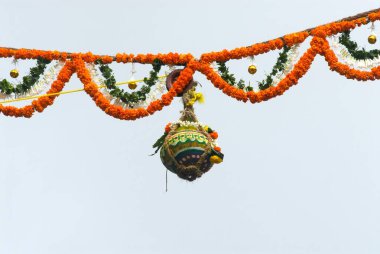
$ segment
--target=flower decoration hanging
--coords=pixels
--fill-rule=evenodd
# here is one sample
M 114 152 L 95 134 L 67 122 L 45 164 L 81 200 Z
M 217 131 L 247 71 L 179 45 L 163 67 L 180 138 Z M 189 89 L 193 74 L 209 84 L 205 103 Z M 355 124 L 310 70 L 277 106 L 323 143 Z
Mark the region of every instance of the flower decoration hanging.
M 213 165 L 223 161 L 224 156 L 216 142 L 219 136 L 217 132 L 199 122 L 194 112 L 194 103 L 203 101 L 203 95 L 195 90 L 198 83 L 192 79 L 196 71 L 204 75 L 214 86 L 228 96 L 243 102 L 260 103 L 282 95 L 293 86 L 299 83 L 300 79 L 308 72 L 316 56 L 321 55 L 326 61 L 330 69 L 349 79 L 364 81 L 380 79 L 380 49 L 367 50 L 351 39 L 351 31 L 361 26 L 371 24 L 371 34 L 367 41 L 372 44 L 377 43 L 373 25 L 380 20 L 380 8 L 345 19 L 295 33 L 291 33 L 272 40 L 230 50 L 225 49 L 218 52 L 207 52 L 196 58 L 190 54 L 171 53 L 147 54 L 138 54 L 118 53 L 114 56 L 85 53 L 73 53 L 52 51 L 6 48 L 0 48 L 0 58 L 12 58 L 16 60 L 37 60 L 37 63 L 21 81 L 15 82 L 19 76 L 18 68 L 11 71 L 12 81 L 5 79 L 0 80 L 0 113 L 6 116 L 31 118 L 35 112 L 43 112 L 47 107 L 52 105 L 57 97 L 68 91 L 62 92 L 72 75 L 76 74 L 83 85 L 83 89 L 100 109 L 107 114 L 120 120 L 134 120 L 152 115 L 170 105 L 177 96 L 182 98 L 184 107 L 179 121 L 168 124 L 163 135 L 154 145 L 156 152 L 160 152 L 161 159 L 166 168 L 186 180 L 193 181 L 209 171 Z M 234 74 L 229 72 L 228 61 L 249 58 L 253 60 L 247 71 L 253 75 L 262 68 L 253 63 L 254 57 L 275 50 L 280 50 L 278 58 L 269 74 L 258 85 L 258 89 L 243 80 L 237 80 Z M 138 86 L 133 79 L 128 82 L 131 92 L 120 88 L 110 66 L 112 63 L 153 65 L 148 77 L 143 79 L 144 85 Z M 159 77 L 162 65 L 177 69 L 169 74 L 165 83 Z M 13 102 L 32 99 L 30 104 L 20 107 L 5 105 Z M 301 45 L 308 47 L 300 57 L 298 53 Z M 53 60 L 58 63 L 46 71 L 47 67 Z M 309 38 L 310 44 L 304 42 Z
M 168 170 L 175 174 L 179 177 L 188 181 L 193 181 L 200 177 L 211 169 L 214 164 L 220 164 L 223 160 L 224 156 L 221 152 L 221 148 L 215 143 L 218 136 L 217 132 L 213 130 L 209 127 L 198 122 L 193 106 L 196 101 L 200 98 L 195 91 L 196 86 L 194 86 L 184 94 L 182 98 L 184 107 L 181 117 L 179 121 L 167 124 L 163 136 L 159 138 L 153 146 L 156 150 L 155 153 L 160 152 L 160 157 L 162 162 Z M 188 102 L 194 101 L 194 104 Z

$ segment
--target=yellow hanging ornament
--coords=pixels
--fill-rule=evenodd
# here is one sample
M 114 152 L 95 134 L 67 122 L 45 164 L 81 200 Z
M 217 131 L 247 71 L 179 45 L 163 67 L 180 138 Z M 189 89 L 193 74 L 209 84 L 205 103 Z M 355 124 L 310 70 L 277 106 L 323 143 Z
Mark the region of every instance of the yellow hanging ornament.
M 257 67 L 256 66 L 252 64 L 252 66 L 251 64 L 248 68 L 248 72 L 253 75 L 254 74 L 257 72 Z
M 128 86 L 131 90 L 133 90 L 137 88 L 137 82 L 130 82 L 129 81 Z
M 19 71 L 16 69 L 14 69 L 10 71 L 10 76 L 13 78 L 17 78 L 19 75 Z
M 211 163 L 216 164 L 220 164 L 223 160 L 223 159 L 216 155 L 212 155 L 214 156 L 211 156 L 209 160 L 210 160 Z
M 368 38 L 368 42 L 371 44 L 375 44 L 377 42 L 377 38 L 375 34 L 371 34 Z
M 128 83 L 128 85 L 129 89 L 133 90 L 137 88 L 137 83 L 135 77 L 134 77 L 136 72 L 135 63 L 132 63 L 131 70 L 131 77 Z

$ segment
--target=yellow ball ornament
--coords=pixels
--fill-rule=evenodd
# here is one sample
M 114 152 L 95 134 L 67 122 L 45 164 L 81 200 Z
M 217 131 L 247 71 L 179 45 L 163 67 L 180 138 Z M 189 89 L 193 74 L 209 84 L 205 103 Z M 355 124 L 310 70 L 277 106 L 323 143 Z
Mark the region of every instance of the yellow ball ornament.
M 254 65 L 250 65 L 248 68 L 248 72 L 253 75 L 254 74 L 257 72 L 257 67 Z
M 137 83 L 135 82 L 130 82 L 129 84 L 128 82 L 128 87 L 132 90 L 136 89 L 137 87 Z
M 377 42 L 377 38 L 376 35 L 373 34 L 368 37 L 368 42 L 371 44 L 375 44 Z
M 13 78 L 17 78 L 19 75 L 19 71 L 16 69 L 14 69 L 10 71 L 10 76 Z
M 223 159 L 216 155 L 214 155 L 210 157 L 210 162 L 214 164 L 220 164 L 223 160 Z

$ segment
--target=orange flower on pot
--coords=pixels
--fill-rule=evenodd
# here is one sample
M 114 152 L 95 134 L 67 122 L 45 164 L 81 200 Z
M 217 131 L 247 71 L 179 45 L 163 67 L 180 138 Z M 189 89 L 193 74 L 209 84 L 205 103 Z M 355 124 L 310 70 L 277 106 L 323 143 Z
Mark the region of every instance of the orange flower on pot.
M 210 133 L 211 138 L 216 139 L 218 138 L 218 133 L 214 131 L 215 132 Z
M 169 133 L 171 129 L 171 123 L 168 123 L 165 128 L 165 133 Z

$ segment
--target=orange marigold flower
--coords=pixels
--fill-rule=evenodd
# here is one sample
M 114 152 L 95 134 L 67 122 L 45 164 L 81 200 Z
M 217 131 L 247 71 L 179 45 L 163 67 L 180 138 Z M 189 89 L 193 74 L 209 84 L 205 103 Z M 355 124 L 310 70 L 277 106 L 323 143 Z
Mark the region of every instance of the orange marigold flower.
M 215 151 L 220 152 L 221 152 L 221 148 L 217 146 L 215 146 L 214 149 Z
M 169 133 L 171 129 L 171 123 L 168 123 L 165 128 L 165 133 Z
M 214 131 L 215 132 L 210 133 L 211 138 L 213 139 L 217 139 L 218 137 L 218 133 Z

